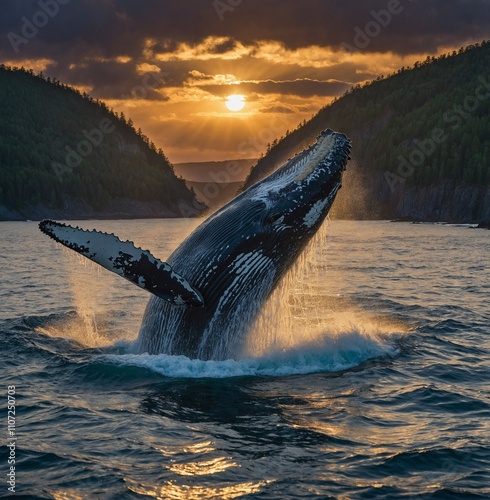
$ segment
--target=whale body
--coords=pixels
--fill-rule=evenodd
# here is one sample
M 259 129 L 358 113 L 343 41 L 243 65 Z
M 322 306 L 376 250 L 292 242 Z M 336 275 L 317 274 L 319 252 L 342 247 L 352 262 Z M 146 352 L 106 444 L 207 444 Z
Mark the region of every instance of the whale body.
M 280 168 L 239 195 L 209 217 L 194 230 L 168 258 L 164 263 L 130 242 L 121 242 L 116 236 L 96 231 L 87 231 L 49 220 L 40 222 L 40 229 L 57 241 L 127 279 L 153 294 L 147 306 L 135 346 L 138 353 L 184 355 L 190 358 L 222 360 L 235 357 L 247 333 L 268 297 L 324 221 L 339 189 L 351 147 L 349 139 L 343 134 L 327 130 L 322 132 L 315 143 L 290 159 Z

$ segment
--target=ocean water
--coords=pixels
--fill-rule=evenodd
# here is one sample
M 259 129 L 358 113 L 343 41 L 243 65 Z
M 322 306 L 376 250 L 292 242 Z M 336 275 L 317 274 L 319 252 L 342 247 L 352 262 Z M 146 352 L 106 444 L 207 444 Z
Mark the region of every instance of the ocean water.
M 218 362 L 132 353 L 148 294 L 62 248 L 40 233 L 35 222 L 0 222 L 0 361 L 1 407 L 0 497 L 67 499 L 307 499 L 490 499 L 490 232 L 461 226 L 334 221 L 325 229 L 271 299 L 236 359 Z M 150 221 L 84 221 L 80 226 L 113 232 L 130 239 L 164 259 L 197 221 L 154 220 Z

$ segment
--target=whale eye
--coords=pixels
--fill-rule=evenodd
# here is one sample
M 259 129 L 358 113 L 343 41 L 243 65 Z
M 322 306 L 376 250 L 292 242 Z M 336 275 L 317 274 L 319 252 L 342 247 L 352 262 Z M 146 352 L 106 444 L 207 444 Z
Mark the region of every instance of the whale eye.
M 284 216 L 280 213 L 276 213 L 278 214 L 272 214 L 266 217 L 265 222 L 265 224 L 270 225 L 276 225 L 282 223 L 284 219 Z

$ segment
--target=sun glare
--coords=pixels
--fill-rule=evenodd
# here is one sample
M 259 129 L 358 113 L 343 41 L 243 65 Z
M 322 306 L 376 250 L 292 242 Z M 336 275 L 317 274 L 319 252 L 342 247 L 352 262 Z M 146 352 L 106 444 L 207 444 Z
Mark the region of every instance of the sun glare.
M 239 95 L 235 94 L 227 97 L 227 99 L 225 103 L 227 108 L 231 111 L 236 112 L 242 110 L 245 105 L 245 99 L 243 95 L 237 94 Z

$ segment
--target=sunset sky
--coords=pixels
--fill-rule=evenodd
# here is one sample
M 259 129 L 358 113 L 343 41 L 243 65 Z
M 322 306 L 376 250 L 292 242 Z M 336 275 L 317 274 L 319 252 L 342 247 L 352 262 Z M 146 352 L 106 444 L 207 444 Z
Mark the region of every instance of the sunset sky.
M 174 162 L 216 160 L 257 157 L 265 150 L 267 143 L 311 116 L 354 84 L 375 78 L 424 59 L 490 37 L 490 0 L 177 0 L 0 0 L 0 60 L 5 63 L 34 69 L 78 88 L 105 101 L 117 111 L 123 111 Z M 242 95 L 236 99 L 227 108 L 226 101 L 229 95 Z

